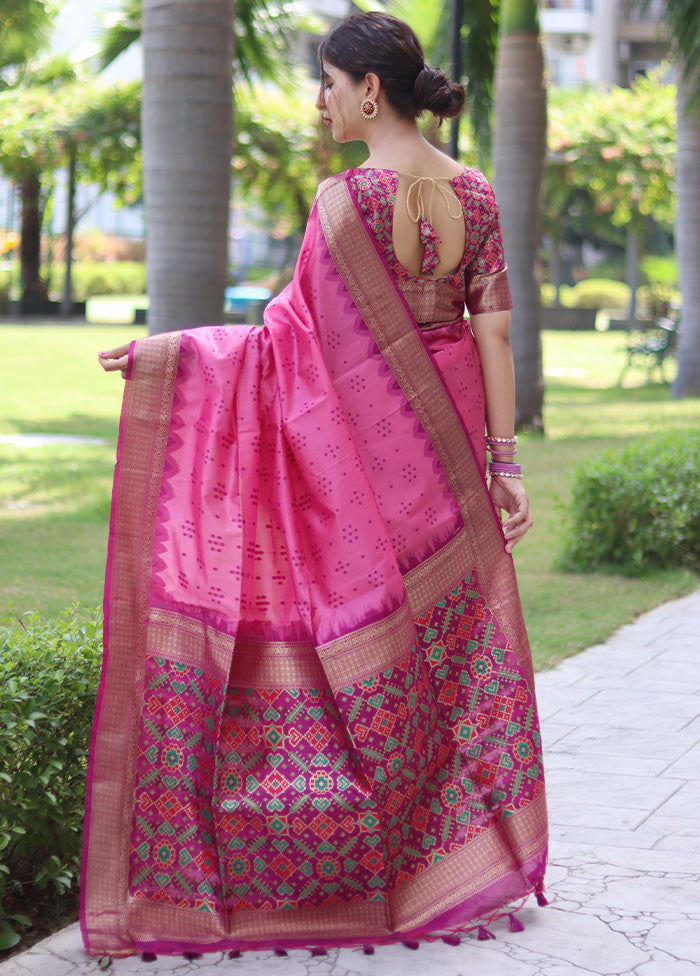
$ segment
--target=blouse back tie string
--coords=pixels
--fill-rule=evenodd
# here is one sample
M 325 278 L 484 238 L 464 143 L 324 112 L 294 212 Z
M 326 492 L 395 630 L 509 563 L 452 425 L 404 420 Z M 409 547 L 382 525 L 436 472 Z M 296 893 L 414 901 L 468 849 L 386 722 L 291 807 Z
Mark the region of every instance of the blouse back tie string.
M 409 220 L 419 225 L 419 240 L 424 249 L 421 271 L 422 274 L 431 274 L 440 261 L 438 246 L 442 241 L 437 235 L 432 223 L 433 198 L 436 188 L 446 202 L 449 218 L 460 219 L 462 215 L 461 205 L 455 196 L 447 191 L 443 183 L 446 178 L 439 178 L 416 176 L 410 175 L 411 182 L 407 191 L 406 207 Z M 424 183 L 430 183 L 427 217 L 424 196 Z

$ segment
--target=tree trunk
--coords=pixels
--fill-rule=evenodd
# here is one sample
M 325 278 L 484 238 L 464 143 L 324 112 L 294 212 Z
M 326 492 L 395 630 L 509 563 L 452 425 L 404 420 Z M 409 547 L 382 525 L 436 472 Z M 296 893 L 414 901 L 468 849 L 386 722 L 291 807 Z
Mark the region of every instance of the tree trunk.
M 640 249 L 640 236 L 634 221 L 631 221 L 627 227 L 626 244 L 626 281 L 630 291 L 630 298 L 627 311 L 627 317 L 631 320 L 635 320 L 637 309 L 637 302 L 636 298 L 639 281 Z
M 700 277 L 697 266 L 700 253 L 700 156 L 700 107 L 697 101 L 691 101 L 691 94 L 698 89 L 698 75 L 687 81 L 679 81 L 678 88 L 677 156 L 676 169 L 677 198 L 676 249 L 678 257 L 682 305 L 677 354 L 678 372 L 672 387 L 672 396 L 678 398 L 700 395 Z
M 60 311 L 63 318 L 71 315 L 73 306 L 72 297 L 72 273 L 75 218 L 76 159 L 76 153 L 73 147 L 70 155 L 68 171 L 67 205 L 65 241 L 65 271 L 64 286 Z
M 41 229 L 43 216 L 41 206 L 41 185 L 39 176 L 35 174 L 23 176 L 20 182 L 21 208 L 21 232 L 20 255 L 22 291 L 22 299 L 47 298 L 47 286 L 40 278 L 41 262 Z
M 493 147 L 494 171 L 494 187 L 499 204 L 509 278 L 514 305 L 511 330 L 516 379 L 516 428 L 543 430 L 543 381 L 541 335 L 541 299 L 535 268 L 540 239 L 541 217 L 541 196 L 546 144 L 546 95 L 542 52 L 538 30 L 525 29 L 514 33 L 502 33 L 499 41 L 495 78 L 495 117 Z M 536 1 L 510 3 L 504 0 L 501 10 L 501 24 L 537 25 Z M 524 21 L 513 14 L 509 7 L 527 8 Z
M 147 241 L 147 287 L 149 298 L 148 324 L 150 334 L 221 321 L 228 266 L 228 234 L 232 139 L 232 81 L 234 45 L 234 0 L 143 0 L 143 27 L 144 67 L 142 125 Z

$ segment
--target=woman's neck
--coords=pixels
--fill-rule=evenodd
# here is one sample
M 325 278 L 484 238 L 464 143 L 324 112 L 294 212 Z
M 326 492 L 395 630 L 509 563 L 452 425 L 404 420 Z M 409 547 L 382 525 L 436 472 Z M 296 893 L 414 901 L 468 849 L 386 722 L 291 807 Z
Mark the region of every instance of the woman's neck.
M 431 144 L 423 137 L 415 120 L 395 115 L 376 125 L 376 129 L 370 130 L 365 141 L 369 151 L 369 155 L 363 166 L 370 168 L 385 169 L 420 175 L 453 176 L 462 171 L 462 167 Z

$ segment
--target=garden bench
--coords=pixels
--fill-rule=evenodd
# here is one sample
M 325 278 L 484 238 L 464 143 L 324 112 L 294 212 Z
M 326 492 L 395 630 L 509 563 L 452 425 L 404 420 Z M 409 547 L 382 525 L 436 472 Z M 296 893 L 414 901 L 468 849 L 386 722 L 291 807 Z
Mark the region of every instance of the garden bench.
M 657 368 L 663 382 L 667 382 L 663 369 L 665 361 L 674 355 L 678 329 L 678 321 L 667 317 L 661 317 L 653 325 L 630 330 L 628 334 L 625 363 L 618 379 L 618 385 L 621 385 L 624 376 L 629 368 L 636 367 L 646 371 L 649 381 Z

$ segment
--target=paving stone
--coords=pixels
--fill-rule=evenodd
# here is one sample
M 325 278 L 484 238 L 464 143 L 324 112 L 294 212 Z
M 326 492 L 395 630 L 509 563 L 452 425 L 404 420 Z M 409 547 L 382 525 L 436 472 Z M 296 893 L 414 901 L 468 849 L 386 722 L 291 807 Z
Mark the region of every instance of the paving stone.
M 597 898 L 599 904 L 612 908 L 616 907 L 625 908 L 636 913 L 678 912 L 679 918 L 690 912 L 696 911 L 700 918 L 700 879 L 651 878 L 647 876 L 637 876 L 633 882 L 613 880 L 608 884 Z M 700 932 L 700 925 L 696 931 Z
M 638 968 L 635 972 L 635 976 L 698 976 L 698 968 L 695 964 L 676 960 L 664 954 L 657 953 L 652 960 Z
M 664 951 L 677 959 L 700 964 L 700 943 L 699 930 L 697 921 L 674 921 L 657 924 L 653 927 L 647 938 L 648 944 Z

